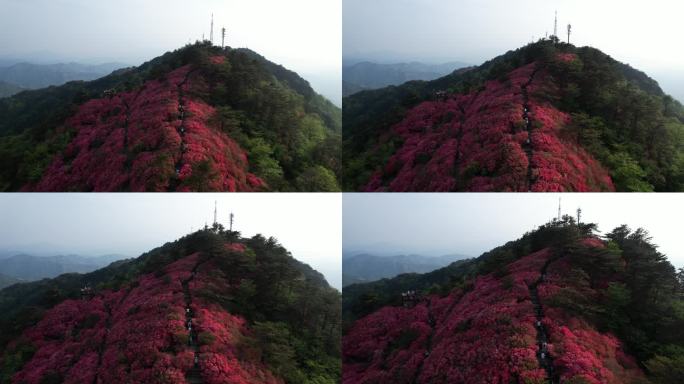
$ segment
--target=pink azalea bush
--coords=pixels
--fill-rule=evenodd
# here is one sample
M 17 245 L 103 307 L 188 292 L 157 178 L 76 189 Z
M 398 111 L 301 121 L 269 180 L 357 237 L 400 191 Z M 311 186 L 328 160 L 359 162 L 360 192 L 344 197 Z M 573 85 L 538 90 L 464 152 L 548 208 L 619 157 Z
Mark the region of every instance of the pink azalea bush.
M 467 292 L 456 290 L 445 297 L 431 295 L 413 308 L 385 307 L 358 320 L 343 338 L 343 384 L 380 382 L 411 383 L 545 383 L 547 374 L 538 361 L 536 318 L 529 286 L 538 281 L 545 263 L 550 262 L 544 281 L 538 285 L 538 292 L 544 311 L 543 323 L 550 337 L 548 348 L 554 360 L 555 370 L 561 377 L 561 381 L 582 379 L 589 383 L 621 383 L 643 376 L 634 359 L 626 354 L 615 337 L 599 331 L 586 322 L 549 305 L 551 298 L 568 287 L 569 282 L 564 279 L 570 266 L 564 258 L 557 259 L 552 249 L 542 249 L 508 265 L 504 276 L 495 273 L 475 278 L 473 289 Z M 594 237 L 580 241 L 587 246 L 603 246 L 602 242 Z M 413 331 L 413 338 L 405 341 L 407 331 Z M 430 318 L 434 318 L 434 328 L 430 323 Z
M 538 94 L 540 90 L 555 94 L 545 71 L 535 71 L 536 62 L 511 71 L 506 81 L 487 81 L 482 90 L 465 95 L 453 94 L 442 100 L 425 101 L 412 108 L 401 121 L 380 138 L 380 145 L 399 136 L 403 143 L 382 168 L 376 171 L 362 189 L 368 191 L 589 191 L 614 190 L 610 175 L 586 151 L 561 137 L 560 129 L 569 122 L 569 117 L 558 110 Z M 527 131 L 523 116 L 524 95 L 523 88 L 527 86 L 532 127 L 530 136 Z M 525 151 L 528 145 L 533 150 L 530 158 Z M 527 176 L 531 167 L 531 177 Z
M 194 96 L 195 91 L 203 91 L 206 86 L 202 81 L 193 79 L 191 66 L 184 66 L 173 71 L 160 80 L 150 80 L 137 90 L 119 93 L 111 97 L 91 100 L 80 106 L 75 115 L 68 119 L 64 126 L 75 130 L 75 136 L 64 151 L 53 160 L 37 183 L 24 186 L 24 190 L 47 191 L 166 191 L 173 189 L 188 191 L 198 187 L 186 181 L 198 179 L 206 185 L 202 188 L 217 191 L 252 191 L 267 188 L 262 180 L 249 172 L 247 155 L 234 140 L 210 124 L 215 109 Z M 203 161 L 210 165 L 211 172 L 192 179 L 193 173 Z M 184 106 L 184 134 L 180 132 L 179 105 L 182 98 Z M 181 168 L 176 176 L 176 166 Z M 213 58 L 213 62 L 218 63 L 219 59 Z
M 36 353 L 12 378 L 13 383 L 39 384 L 48 375 L 59 375 L 67 383 L 185 383 L 188 372 L 193 369 L 195 352 L 187 343 L 186 315 L 183 282 L 191 279 L 189 288 L 192 299 L 193 325 L 198 332 L 209 335 L 210 343 L 200 346 L 199 371 L 206 383 L 253 383 L 276 384 L 282 383 L 258 360 L 238 359 L 236 346 L 242 337 L 251 333 L 243 317 L 235 316 L 201 297 L 200 290 L 211 284 L 226 289 L 231 287 L 215 272 L 216 266 L 210 261 L 203 260 L 195 253 L 174 262 L 165 267 L 162 274 L 143 275 L 134 283 L 120 290 L 99 292 L 95 297 L 81 300 L 67 300 L 48 311 L 39 323 L 25 332 L 24 336 L 36 349 Z M 244 244 L 227 244 L 233 252 L 245 251 Z M 198 265 L 194 278 L 191 271 Z

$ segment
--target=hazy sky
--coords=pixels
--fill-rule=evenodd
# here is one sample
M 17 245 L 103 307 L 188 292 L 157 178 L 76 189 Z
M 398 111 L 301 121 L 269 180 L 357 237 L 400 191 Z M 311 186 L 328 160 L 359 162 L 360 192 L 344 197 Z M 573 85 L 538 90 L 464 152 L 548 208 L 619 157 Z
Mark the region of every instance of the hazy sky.
M 353 251 L 389 249 L 394 252 L 430 254 L 435 255 L 455 253 L 477 256 L 486 251 L 520 237 L 526 232 L 544 224 L 557 215 L 559 193 L 526 193 L 410 194 L 343 194 L 343 246 L 345 252 Z M 640 227 L 647 229 L 653 237 L 653 241 L 675 266 L 684 268 L 684 247 L 679 219 L 684 216 L 684 194 L 591 193 L 562 194 L 562 213 L 575 215 L 578 207 L 582 208 L 582 222 L 596 222 L 604 234 L 625 223 L 633 229 Z
M 343 0 L 343 48 L 345 57 L 364 56 L 379 57 L 378 53 L 397 53 L 405 59 L 429 61 L 457 60 L 477 64 L 524 45 L 553 31 L 554 10 L 558 10 L 559 36 L 565 40 L 567 24 L 572 24 L 571 42 L 577 46 L 591 45 L 616 58 L 649 73 L 674 72 L 684 79 L 684 50 L 680 49 L 681 43 L 681 19 L 684 12 L 684 3 L 680 0 L 656 0 L 646 1 L 624 0 L 363 0 Z M 681 81 L 674 85 L 662 85 L 670 89 L 684 85 Z
M 225 26 L 227 30 L 227 45 L 234 47 L 248 47 L 271 60 L 312 79 L 317 90 L 329 85 L 331 76 L 341 88 L 341 0 L 84 0 L 0 0 L 0 56 L 31 56 L 35 53 L 47 53 L 62 60 L 93 61 L 115 61 L 133 64 L 138 64 L 201 38 L 203 33 L 209 38 L 211 13 L 214 12 L 214 42 L 220 46 L 220 29 Z
M 256 194 L 154 194 L 108 194 L 96 193 L 74 194 L 6 194 L 0 194 L 0 250 L 35 250 L 57 254 L 103 254 L 120 253 L 133 257 L 196 230 L 213 221 L 214 200 L 218 201 L 218 221 L 227 227 L 230 210 L 235 214 L 234 228 L 247 237 L 259 233 L 277 238 L 297 259 L 306 263 L 325 275 L 329 283 L 339 289 L 341 285 L 341 194 L 276 194 L 272 193 Z

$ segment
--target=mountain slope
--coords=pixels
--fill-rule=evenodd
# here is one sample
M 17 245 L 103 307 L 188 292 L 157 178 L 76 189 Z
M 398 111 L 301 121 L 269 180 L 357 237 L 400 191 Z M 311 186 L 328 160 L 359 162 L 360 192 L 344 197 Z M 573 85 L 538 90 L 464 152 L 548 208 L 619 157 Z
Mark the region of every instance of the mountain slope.
M 43 64 L 35 64 L 22 62 L 6 67 L 0 68 L 0 81 L 4 81 L 26 89 L 37 89 L 52 86 L 58 86 L 70 81 L 79 80 L 87 81 L 96 79 L 109 74 L 113 71 L 127 66 L 125 64 L 117 63 L 108 63 L 97 65 L 87 65 L 75 63 Z
M 625 227 L 619 227 L 608 235 L 609 241 L 602 241 L 590 235 L 592 226 L 578 227 L 568 217 L 562 222 L 554 222 L 471 261 L 470 268 L 439 272 L 451 276 L 442 280 L 437 273 L 422 275 L 433 285 L 427 290 L 418 278 L 407 289 L 399 282 L 356 286 L 349 300 L 345 291 L 346 330 L 343 339 L 344 383 L 394 382 L 399 383 L 551 383 L 677 383 L 684 371 L 684 335 L 678 329 L 684 325 L 684 271 L 677 277 L 672 266 L 656 251 L 643 229 L 632 232 Z M 401 291 L 418 290 L 416 295 L 402 302 Z
M 14 84 L 8 83 L 9 82 L 0 81 L 0 98 L 8 97 L 20 92 L 24 90 L 24 89 Z
M 343 96 L 347 96 L 362 90 L 376 89 L 392 85 L 398 85 L 413 80 L 432 80 L 451 73 L 455 70 L 467 66 L 467 64 L 459 62 L 451 62 L 440 64 L 428 64 L 417 62 L 389 64 L 381 64 L 365 61 L 343 67 L 343 77 L 344 81 Z
M 580 48 L 547 40 L 542 40 L 496 58 L 478 67 L 457 72 L 430 82 L 410 82 L 397 87 L 357 93 L 344 99 L 344 190 L 387 191 L 563 191 L 647 190 L 670 191 L 683 189 L 684 107 L 665 94 L 654 80 L 592 48 Z
M 0 168 L 0 189 L 12 190 L 66 191 L 238 191 L 285 190 L 325 191 L 338 189 L 340 126 L 340 111 L 312 90 L 306 80 L 248 50 L 212 47 L 207 43 L 197 43 L 164 55 L 138 67 L 118 71 L 92 82 L 72 82 L 60 87 L 28 92 L 0 101 L 0 112 L 5 118 L 0 124 L 0 159 L 5 165 Z
M 132 260 L 123 261 L 86 275 L 63 275 L 56 279 L 16 285 L 0 292 L 0 306 L 5 310 L 0 317 L 3 331 L 1 341 L 3 383 L 41 383 L 55 381 L 67 383 L 97 382 L 102 383 L 134 382 L 169 383 L 199 382 L 212 383 L 334 383 L 339 379 L 339 292 L 329 287 L 320 274 L 293 259 L 275 240 L 259 236 L 249 239 L 240 238 L 238 233 L 217 227 L 197 232 Z
M 105 256 L 89 258 L 71 255 L 63 256 L 39 257 L 23 254 L 17 255 L 5 258 L 0 258 L 0 269 L 4 274 L 28 281 L 55 277 L 61 274 L 70 272 L 81 273 L 87 273 L 103 267 L 116 260 L 122 258 L 114 256 Z
M 13 277 L 0 273 L 0 289 L 2 289 L 6 287 L 23 281 L 20 280 Z
M 403 273 L 425 273 L 445 266 L 457 260 L 467 258 L 462 255 L 447 255 L 439 257 L 431 257 L 416 255 L 378 256 L 364 253 L 345 258 L 343 264 L 343 286 L 355 283 L 359 283 L 377 280 L 384 278 L 390 278 Z

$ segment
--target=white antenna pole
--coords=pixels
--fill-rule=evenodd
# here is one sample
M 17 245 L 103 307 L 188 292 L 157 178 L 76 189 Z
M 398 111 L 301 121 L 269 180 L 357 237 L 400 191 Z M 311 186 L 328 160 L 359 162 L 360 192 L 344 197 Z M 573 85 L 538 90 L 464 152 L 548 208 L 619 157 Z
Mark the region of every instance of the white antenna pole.
M 217 224 L 217 202 L 215 201 L 214 218 L 213 224 Z
M 557 32 L 557 11 L 555 11 L 554 26 L 554 36 L 558 37 Z
M 557 218 L 559 222 L 561 219 L 561 197 L 559 197 L 558 204 L 558 218 Z
M 210 36 L 210 41 L 212 44 L 213 46 L 213 25 L 214 23 L 213 18 L 213 14 L 212 12 L 211 19 Z
M 581 208 L 578 208 L 577 211 L 577 224 L 579 227 L 580 223 L 581 217 L 581 212 L 582 212 Z

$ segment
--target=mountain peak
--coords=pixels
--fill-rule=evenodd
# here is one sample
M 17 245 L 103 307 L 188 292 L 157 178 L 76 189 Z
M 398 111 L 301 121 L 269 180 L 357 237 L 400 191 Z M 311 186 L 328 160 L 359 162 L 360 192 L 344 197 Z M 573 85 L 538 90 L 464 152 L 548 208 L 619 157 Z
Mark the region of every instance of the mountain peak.
M 313 91 L 307 82 L 295 73 L 269 61 L 249 50 L 212 47 L 206 43 L 198 43 L 165 54 L 138 67 L 116 71 L 110 75 L 92 82 L 70 83 L 63 86 L 25 93 L 0 101 L 0 110 L 6 118 L 0 125 L 0 141 L 13 141 L 12 150 L 0 145 L 0 159 L 13 159 L 0 169 L 0 188 L 13 190 L 62 191 L 193 191 L 338 190 L 336 171 L 339 163 L 336 152 L 327 150 L 338 141 L 341 122 L 339 109 Z M 44 106 L 38 111 L 34 105 Z
M 430 82 L 411 82 L 395 87 L 357 93 L 345 99 L 344 154 L 350 165 L 346 169 L 345 188 L 366 191 L 548 191 L 680 190 L 684 176 L 667 165 L 680 160 L 673 153 L 667 162 L 655 155 L 654 148 L 668 146 L 684 128 L 684 107 L 662 92 L 658 84 L 643 73 L 616 61 L 596 49 L 542 40 L 505 54 L 467 71 L 459 71 Z
M 216 227 L 196 232 L 140 256 L 85 275 L 65 275 L 53 280 L 15 285 L 0 292 L 0 305 L 7 309 L 0 317 L 3 329 L 13 329 L 1 336 L 3 382 L 43 383 L 47 381 L 112 383 L 124 381 L 159 383 L 203 382 L 208 383 L 297 383 L 314 378 L 333 381 L 339 377 L 338 365 L 339 318 L 335 318 L 340 296 L 316 271 L 297 261 L 274 239 L 257 236 L 249 239 L 241 238 L 238 233 Z M 307 365 L 312 355 L 322 362 L 315 369 Z

